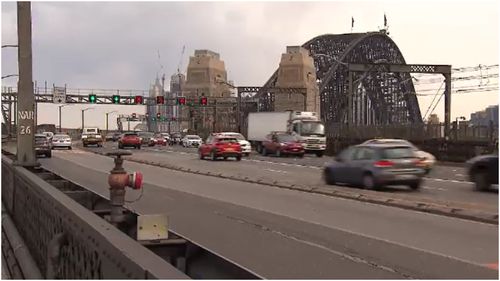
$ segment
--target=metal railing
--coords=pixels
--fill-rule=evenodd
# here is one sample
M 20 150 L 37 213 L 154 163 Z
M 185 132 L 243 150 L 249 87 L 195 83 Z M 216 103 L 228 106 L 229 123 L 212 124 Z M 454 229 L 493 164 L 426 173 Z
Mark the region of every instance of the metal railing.
M 13 161 L 2 154 L 2 202 L 12 218 L 18 230 L 40 270 L 46 278 L 57 279 L 184 279 L 188 277 L 168 263 L 98 216 L 82 206 L 26 168 L 13 165 Z

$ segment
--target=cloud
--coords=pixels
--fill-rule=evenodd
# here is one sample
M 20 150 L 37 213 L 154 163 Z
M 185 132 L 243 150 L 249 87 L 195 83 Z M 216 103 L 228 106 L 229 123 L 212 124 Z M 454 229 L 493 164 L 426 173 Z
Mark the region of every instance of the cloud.
M 237 85 L 262 85 L 277 68 L 281 54 L 288 45 L 299 45 L 316 36 L 327 33 L 337 34 L 350 32 L 351 15 L 355 18 L 355 32 L 374 31 L 382 25 L 383 13 L 387 13 L 391 35 L 401 49 L 407 61 L 411 63 L 444 63 L 459 66 L 467 66 L 477 64 L 494 64 L 498 62 L 498 5 L 497 1 L 483 2 L 478 6 L 474 1 L 453 3 L 453 10 L 448 10 L 449 3 L 437 2 L 406 1 L 402 3 L 366 1 L 350 2 L 36 2 L 32 2 L 33 40 L 33 64 L 34 78 L 40 85 L 45 81 L 74 88 L 148 89 L 162 65 L 167 77 L 175 72 L 180 61 L 184 73 L 190 55 L 197 49 L 208 49 L 218 52 L 225 62 L 229 79 L 234 80 Z M 2 44 L 16 43 L 16 2 L 2 2 Z M 4 49 L 2 53 L 2 75 L 17 72 L 17 51 Z M 468 105 L 454 103 L 453 111 L 469 111 Z M 16 78 L 1 82 L 15 86 Z M 58 117 L 47 111 L 48 121 Z M 77 115 L 70 124 L 76 126 L 79 120 Z M 183 44 L 187 47 L 184 56 L 180 57 Z M 120 112 L 125 113 L 133 109 L 121 107 Z M 94 111 L 93 115 L 98 116 L 101 111 Z M 97 123 L 101 122 L 101 116 L 95 119 Z M 158 62 L 158 49 L 162 58 Z

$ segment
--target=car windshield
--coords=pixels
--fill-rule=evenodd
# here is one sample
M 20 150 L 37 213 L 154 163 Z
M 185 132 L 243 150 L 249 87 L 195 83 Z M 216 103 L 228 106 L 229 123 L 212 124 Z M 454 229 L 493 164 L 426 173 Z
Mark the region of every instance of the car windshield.
M 217 141 L 215 142 L 226 143 L 236 143 L 238 142 L 236 138 L 219 138 L 215 140 Z
M 290 135 L 278 135 L 278 141 L 281 142 L 297 142 L 298 140 L 299 139 L 294 136 Z
M 35 143 L 45 143 L 43 142 L 47 141 L 47 137 L 44 135 L 35 135 Z
M 138 134 L 134 133 L 125 133 L 124 136 L 129 137 L 134 136 L 138 136 Z
M 147 132 L 142 132 L 138 134 L 142 137 L 152 138 L 154 135 L 153 133 Z
M 237 140 L 245 140 L 244 136 L 240 134 L 224 134 L 224 136 L 225 136 L 236 139 Z
M 201 138 L 198 136 L 187 136 L 187 139 L 193 140 L 197 140 Z
M 383 149 L 382 153 L 382 157 L 386 159 L 396 159 L 411 158 L 415 158 L 414 152 L 413 151 L 411 147 L 391 147 Z
M 301 135 L 305 136 L 310 135 L 315 135 L 324 136 L 325 134 L 325 129 L 323 124 L 319 122 L 303 122 L 301 125 L 301 132 L 300 130 Z
M 405 140 L 392 139 L 390 140 L 385 140 L 381 139 L 383 140 L 371 140 L 364 143 L 377 144 L 388 144 L 401 145 L 408 146 L 414 148 L 416 147 L 411 143 Z
M 69 135 L 56 135 L 52 138 L 55 139 L 57 140 L 58 139 L 66 139 L 70 138 Z
M 96 134 L 98 133 L 97 130 L 98 129 L 85 129 L 85 133 L 88 134 Z

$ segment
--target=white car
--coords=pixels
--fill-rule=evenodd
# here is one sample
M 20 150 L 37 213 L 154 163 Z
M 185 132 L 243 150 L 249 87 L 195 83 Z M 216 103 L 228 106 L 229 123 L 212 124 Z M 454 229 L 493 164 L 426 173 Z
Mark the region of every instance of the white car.
M 52 148 L 66 148 L 70 150 L 72 149 L 72 143 L 71 139 L 69 135 L 61 134 L 57 134 L 52 137 Z
M 220 133 L 216 133 L 213 135 L 218 135 L 225 136 L 229 137 L 236 138 L 241 147 L 242 152 L 245 156 L 249 156 L 251 152 L 251 146 L 250 142 L 247 141 L 242 134 L 235 132 L 222 132 Z
M 408 146 L 412 147 L 416 156 L 421 160 L 424 165 L 424 168 L 427 174 L 430 172 L 436 161 L 436 158 L 430 153 L 421 150 L 414 145 L 410 142 L 406 140 L 400 139 L 374 139 L 366 141 L 362 144 L 376 143 L 380 143 L 399 144 Z
M 191 146 L 197 147 L 201 146 L 202 142 L 202 139 L 197 135 L 186 135 L 181 141 L 183 147 L 193 147 Z

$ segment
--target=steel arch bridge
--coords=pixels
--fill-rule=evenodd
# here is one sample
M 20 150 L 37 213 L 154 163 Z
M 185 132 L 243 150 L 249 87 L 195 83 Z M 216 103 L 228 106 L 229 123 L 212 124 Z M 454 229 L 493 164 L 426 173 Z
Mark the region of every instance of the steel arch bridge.
M 348 89 L 349 85 L 348 76 L 348 64 L 371 64 L 375 63 L 398 64 L 406 64 L 403 55 L 395 43 L 384 31 L 379 32 L 357 33 L 334 35 L 329 34 L 318 36 L 301 45 L 309 51 L 314 60 L 317 77 L 319 81 L 321 117 L 327 124 L 336 123 L 347 123 L 348 111 Z M 354 89 L 352 98 L 351 123 L 359 125 L 418 124 L 422 124 L 422 118 L 412 79 L 409 73 L 375 72 L 361 73 L 357 72 L 352 75 Z M 259 107 L 264 111 L 272 111 L 274 100 L 273 95 L 263 93 L 259 98 Z M 266 83 L 263 88 L 275 87 L 278 75 L 278 69 Z

